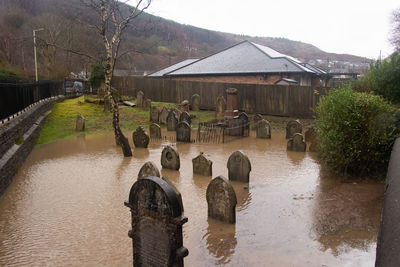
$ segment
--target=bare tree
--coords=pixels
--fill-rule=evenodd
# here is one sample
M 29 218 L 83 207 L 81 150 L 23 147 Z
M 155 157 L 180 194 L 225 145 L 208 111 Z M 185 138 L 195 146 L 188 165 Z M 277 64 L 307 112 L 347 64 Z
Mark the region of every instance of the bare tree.
M 392 35 L 390 41 L 397 51 L 400 51 L 400 8 L 394 11 L 393 10 L 392 19 L 393 26 Z
M 119 109 L 118 104 L 114 96 L 115 94 L 111 85 L 112 83 L 114 67 L 116 62 L 123 33 L 132 22 L 136 18 L 144 12 L 151 4 L 151 0 L 136 0 L 135 5 L 133 6 L 129 6 L 125 3 L 135 1 L 99 0 L 82 0 L 86 5 L 96 12 L 99 18 L 99 24 L 92 26 L 97 31 L 103 42 L 106 56 L 105 63 L 105 102 L 109 104 L 113 113 L 113 125 L 116 142 L 119 145 L 121 145 L 123 153 L 125 157 L 132 156 L 131 148 L 127 139 L 123 134 L 120 128 L 119 121 Z

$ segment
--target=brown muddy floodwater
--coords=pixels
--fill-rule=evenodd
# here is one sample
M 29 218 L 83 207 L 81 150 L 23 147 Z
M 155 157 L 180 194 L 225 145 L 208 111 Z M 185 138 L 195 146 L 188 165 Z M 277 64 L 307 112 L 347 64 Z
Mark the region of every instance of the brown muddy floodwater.
M 162 175 L 168 177 L 181 192 L 185 210 L 184 214 L 190 220 L 184 226 L 184 244 L 189 250 L 189 256 L 184 259 L 187 266 L 214 266 L 224 264 L 230 266 L 373 266 L 383 193 L 383 184 L 374 182 L 344 183 L 322 168 L 312 153 L 286 152 L 286 141 L 283 133 L 274 133 L 271 140 L 257 139 L 253 136 L 232 141 L 226 144 L 177 144 L 182 166 L 179 171 L 162 170 Z M 85 266 L 103 265 L 110 266 L 132 266 L 132 243 L 127 234 L 130 229 L 130 211 L 123 204 L 128 198 L 130 188 L 135 181 L 140 167 L 147 161 L 153 161 L 161 169 L 160 159 L 162 148 L 168 141 L 152 141 L 148 149 L 134 149 L 133 158 L 123 158 L 120 149 L 114 145 L 114 138 L 110 136 L 83 136 L 73 139 L 63 140 L 34 149 L 11 185 L 0 199 L 0 265 L 35 266 L 62 266 L 66 265 Z M 193 175 L 191 160 L 203 150 L 213 161 L 213 177 L 228 174 L 226 166 L 229 155 L 239 149 L 249 156 L 252 166 L 249 185 L 233 182 L 238 201 L 236 225 L 229 225 L 207 218 L 206 188 L 212 178 Z

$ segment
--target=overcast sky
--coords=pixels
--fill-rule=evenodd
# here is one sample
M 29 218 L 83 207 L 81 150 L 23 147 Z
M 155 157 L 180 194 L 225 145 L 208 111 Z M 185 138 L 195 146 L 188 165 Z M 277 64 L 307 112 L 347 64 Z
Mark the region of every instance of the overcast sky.
M 327 52 L 340 53 L 345 53 L 377 59 L 382 50 L 382 56 L 386 56 L 392 52 L 393 48 L 388 41 L 392 27 L 391 20 L 392 11 L 400 7 L 400 0 L 341 0 L 330 1 L 316 0 L 225 0 L 153 0 L 148 12 L 155 15 L 181 23 L 212 30 L 253 36 L 272 37 L 281 37 L 312 44 Z

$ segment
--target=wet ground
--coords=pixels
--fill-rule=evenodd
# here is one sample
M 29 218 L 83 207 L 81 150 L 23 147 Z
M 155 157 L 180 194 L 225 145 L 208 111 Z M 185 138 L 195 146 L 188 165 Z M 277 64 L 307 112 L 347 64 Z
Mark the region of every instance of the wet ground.
M 161 170 L 162 175 L 169 177 L 182 194 L 186 216 L 190 219 L 184 226 L 184 244 L 189 250 L 189 256 L 184 259 L 187 266 L 213 266 L 225 264 L 229 266 L 373 266 L 383 193 L 383 184 L 374 182 L 342 182 L 328 171 L 321 167 L 313 153 L 286 152 L 286 141 L 283 133 L 274 133 L 271 140 L 264 140 L 251 137 L 232 141 L 226 144 L 177 144 L 182 166 L 179 171 Z M 33 151 L 6 192 L 0 199 L 0 265 L 49 265 L 53 266 L 82 265 L 132 266 L 132 243 L 126 232 L 131 229 L 129 209 L 123 205 L 142 165 L 151 159 L 161 169 L 160 158 L 162 148 L 169 141 L 152 141 L 148 149 L 134 149 L 133 158 L 123 158 L 120 149 L 114 145 L 113 136 L 82 136 L 77 138 L 60 141 L 37 148 Z M 252 166 L 249 184 L 233 182 L 238 201 L 236 225 L 229 225 L 207 218 L 206 188 L 212 178 L 193 175 L 191 160 L 203 150 L 213 161 L 213 177 L 228 174 L 226 166 L 229 155 L 239 149 L 249 156 Z

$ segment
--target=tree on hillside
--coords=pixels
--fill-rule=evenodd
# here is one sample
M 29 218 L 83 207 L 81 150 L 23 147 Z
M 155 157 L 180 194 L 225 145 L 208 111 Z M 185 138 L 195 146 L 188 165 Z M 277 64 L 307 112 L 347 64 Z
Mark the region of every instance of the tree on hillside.
M 118 104 L 115 98 L 115 93 L 111 85 L 112 83 L 114 67 L 117 59 L 123 33 L 132 22 L 150 6 L 152 0 L 136 0 L 135 6 L 128 6 L 125 4 L 129 1 L 105 0 L 81 0 L 96 13 L 99 19 L 99 23 L 93 26 L 103 41 L 105 54 L 106 54 L 104 71 L 105 85 L 105 102 L 109 104 L 113 113 L 113 125 L 116 142 L 119 145 L 121 145 L 123 153 L 125 157 L 132 156 L 132 152 L 128 141 L 121 131 L 119 123 L 119 109 Z
M 400 51 L 400 8 L 393 12 L 392 18 L 393 28 L 392 36 L 390 40 L 391 42 L 394 46 L 397 51 Z

